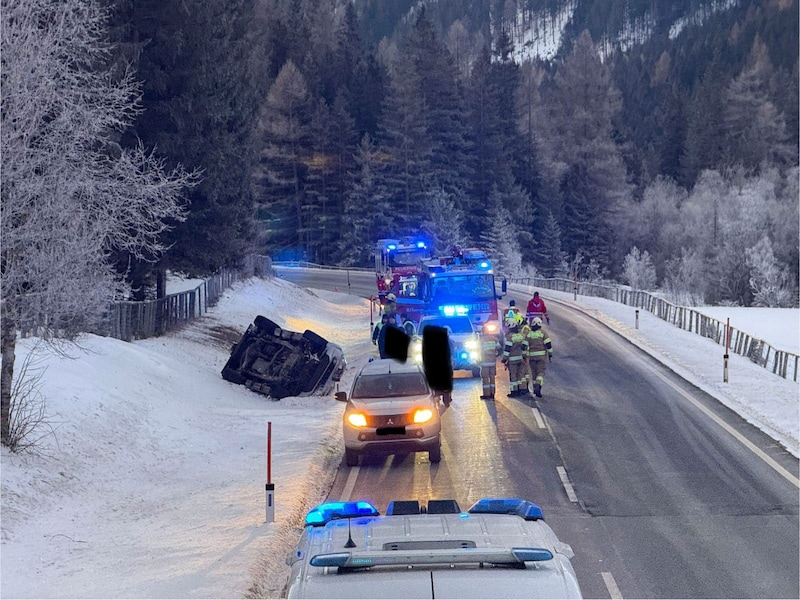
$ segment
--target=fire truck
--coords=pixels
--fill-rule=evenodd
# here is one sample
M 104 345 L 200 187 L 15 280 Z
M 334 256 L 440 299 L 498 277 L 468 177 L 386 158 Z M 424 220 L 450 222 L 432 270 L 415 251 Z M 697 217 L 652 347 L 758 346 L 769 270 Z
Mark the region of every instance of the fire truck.
M 382 305 L 388 292 L 395 294 L 398 315 L 405 315 L 417 324 L 423 316 L 468 316 L 479 331 L 488 320 L 498 322 L 497 294 L 492 264 L 486 252 L 481 249 L 452 247 L 449 255 L 431 258 L 427 245 L 423 240 L 406 239 L 405 241 L 395 240 L 380 240 L 376 254 L 376 269 L 379 295 Z M 505 293 L 505 281 L 501 290 Z
M 498 299 L 492 263 L 484 250 L 473 248 L 467 249 L 455 249 L 450 256 L 444 257 L 424 263 L 420 276 L 420 295 L 424 304 L 424 313 L 444 316 L 467 315 L 479 331 L 487 321 L 499 322 L 498 307 Z M 501 287 L 505 292 L 505 280 Z
M 417 297 L 417 276 L 420 272 L 422 263 L 432 258 L 432 250 L 427 241 L 421 238 L 405 237 L 397 239 L 384 239 L 378 240 L 375 250 L 376 283 L 381 304 L 385 303 L 385 297 L 390 291 L 399 297 L 413 298 Z

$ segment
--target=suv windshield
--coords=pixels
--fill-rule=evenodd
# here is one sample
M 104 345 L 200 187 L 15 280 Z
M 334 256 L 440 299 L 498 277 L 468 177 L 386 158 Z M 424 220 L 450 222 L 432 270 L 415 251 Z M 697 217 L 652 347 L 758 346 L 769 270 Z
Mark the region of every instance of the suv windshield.
M 356 380 L 352 394 L 352 398 L 382 398 L 417 395 L 425 395 L 430 392 L 422 373 L 398 373 L 400 374 L 376 375 L 362 375 Z
M 438 318 L 430 319 L 426 318 L 421 321 L 420 326 L 420 333 L 424 330 L 425 327 L 432 325 L 442 327 L 449 327 L 454 334 L 473 333 L 473 328 L 470 320 L 467 316 L 463 318 Z

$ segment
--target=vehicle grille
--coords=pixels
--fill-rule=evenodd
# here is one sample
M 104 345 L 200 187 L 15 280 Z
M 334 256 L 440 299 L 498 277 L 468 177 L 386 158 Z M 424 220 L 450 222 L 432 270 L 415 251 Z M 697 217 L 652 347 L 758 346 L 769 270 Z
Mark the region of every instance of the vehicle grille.
M 369 419 L 369 426 L 374 428 L 397 427 L 402 427 L 413 424 L 411 415 L 407 414 L 400 414 L 398 415 L 385 415 L 371 416 Z

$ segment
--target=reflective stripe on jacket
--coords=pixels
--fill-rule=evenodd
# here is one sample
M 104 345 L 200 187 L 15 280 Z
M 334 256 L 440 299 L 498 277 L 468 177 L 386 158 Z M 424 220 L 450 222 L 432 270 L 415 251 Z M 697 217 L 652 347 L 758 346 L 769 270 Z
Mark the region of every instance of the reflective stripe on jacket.
M 515 332 L 506 339 L 503 356 L 507 359 L 509 363 L 522 361 L 527 354 L 528 350 L 528 341 L 521 333 Z
M 527 337 L 528 345 L 528 352 L 527 356 L 532 357 L 542 357 L 546 354 L 552 354 L 552 344 L 550 338 L 542 328 L 534 330 L 531 330 Z

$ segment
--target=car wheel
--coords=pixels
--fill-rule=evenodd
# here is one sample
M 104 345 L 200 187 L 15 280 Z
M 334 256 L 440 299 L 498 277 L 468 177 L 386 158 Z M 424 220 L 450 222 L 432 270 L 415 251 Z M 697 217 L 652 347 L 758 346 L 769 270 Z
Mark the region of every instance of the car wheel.
M 275 322 L 263 316 L 257 315 L 254 321 L 255 326 L 260 330 L 270 335 L 274 335 L 275 328 L 280 328 Z
M 345 449 L 345 464 L 349 467 L 358 466 L 358 454 L 353 451 Z
M 310 349 L 313 354 L 322 354 L 326 349 L 328 344 L 327 340 L 314 332 L 310 330 L 306 330 L 303 334 L 302 337 L 309 341 Z
M 440 463 L 442 455 L 441 454 L 441 447 L 440 443 L 435 444 L 437 445 L 431 447 L 428 452 L 429 454 L 429 459 L 431 463 Z

